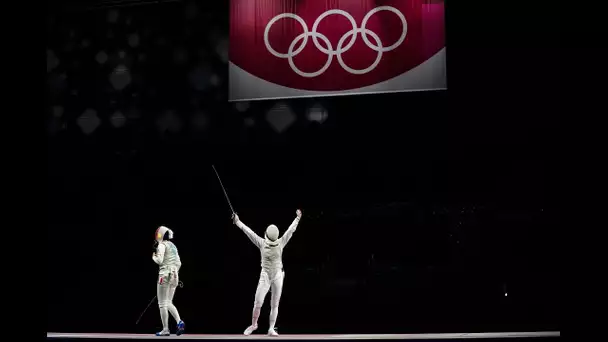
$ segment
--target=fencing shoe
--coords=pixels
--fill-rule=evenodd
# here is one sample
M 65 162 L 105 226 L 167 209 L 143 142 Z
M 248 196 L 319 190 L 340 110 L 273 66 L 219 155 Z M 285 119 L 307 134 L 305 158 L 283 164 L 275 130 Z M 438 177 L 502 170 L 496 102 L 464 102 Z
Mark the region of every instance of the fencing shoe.
M 185 330 L 185 324 L 184 322 L 180 320 L 180 321 L 177 325 L 176 335 L 179 336 L 183 334 Z
M 155 335 L 158 336 L 170 336 L 170 331 L 166 330 L 162 330 L 162 331 L 156 333 Z
M 244 332 L 244 335 L 247 336 L 251 335 L 258 327 L 257 325 L 253 325 L 249 326 Z

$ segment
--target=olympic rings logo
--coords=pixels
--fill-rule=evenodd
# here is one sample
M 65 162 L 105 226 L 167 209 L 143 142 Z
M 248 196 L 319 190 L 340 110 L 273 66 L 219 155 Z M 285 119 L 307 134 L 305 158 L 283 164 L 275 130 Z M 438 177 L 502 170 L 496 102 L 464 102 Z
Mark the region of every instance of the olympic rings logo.
M 407 34 L 407 22 L 405 16 L 397 9 L 391 6 L 379 6 L 367 13 L 363 20 L 360 29 L 354 19 L 347 11 L 335 9 L 326 11 L 318 17 L 314 23 L 310 32 L 304 20 L 296 14 L 288 13 L 283 13 L 276 16 L 268 22 L 264 32 L 264 42 L 269 52 L 275 56 L 282 59 L 288 59 L 289 64 L 293 71 L 302 77 L 313 78 L 323 74 L 330 66 L 335 55 L 339 63 L 344 70 L 352 74 L 359 75 L 369 73 L 377 67 L 381 60 L 383 53 L 390 51 L 400 46 L 405 39 Z M 398 16 L 402 23 L 402 33 L 399 39 L 392 45 L 384 48 L 382 42 L 376 33 L 366 28 L 367 23 L 371 16 L 380 11 L 388 11 L 393 13 Z M 269 41 L 269 32 L 272 26 L 279 20 L 286 18 L 295 19 L 302 27 L 304 32 L 297 36 L 291 43 L 286 54 L 280 53 L 273 49 Z M 355 44 L 358 34 L 361 34 L 364 42 L 369 48 L 377 52 L 377 56 L 374 62 L 367 68 L 358 70 L 350 67 L 343 62 L 342 54 L 348 51 Z M 310 36 L 316 48 L 328 56 L 325 65 L 318 71 L 309 73 L 302 71 L 296 67 L 293 58 L 302 52 L 306 46 Z M 337 15 L 346 16 L 353 28 L 341 37 L 335 50 L 327 37 L 316 30 L 323 19 L 331 15 Z M 368 35 L 375 39 L 376 45 L 373 45 L 369 40 Z M 323 47 L 319 42 L 319 38 L 323 41 L 327 48 Z M 349 42 L 344 46 L 345 42 L 350 37 Z M 296 48 L 296 47 L 301 40 L 303 42 Z

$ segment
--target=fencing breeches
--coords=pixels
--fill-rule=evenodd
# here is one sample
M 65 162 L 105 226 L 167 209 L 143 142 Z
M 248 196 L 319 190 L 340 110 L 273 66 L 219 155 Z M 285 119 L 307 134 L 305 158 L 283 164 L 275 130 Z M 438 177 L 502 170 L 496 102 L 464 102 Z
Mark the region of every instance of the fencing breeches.
M 181 321 L 178 311 L 172 302 L 175 292 L 179 282 L 179 278 L 177 270 L 171 270 L 167 275 L 159 275 L 159 279 L 157 285 L 157 296 L 161 319 L 163 327 L 163 331 L 169 331 L 169 312 L 177 322 Z
M 283 270 L 278 270 L 274 272 L 269 272 L 265 270 L 262 270 L 256 291 L 252 319 L 252 325 L 257 327 L 257 322 L 266 296 L 269 290 L 271 291 L 271 310 L 269 320 L 269 329 L 273 329 L 277 320 L 278 312 L 278 308 L 281 296 L 285 274 Z

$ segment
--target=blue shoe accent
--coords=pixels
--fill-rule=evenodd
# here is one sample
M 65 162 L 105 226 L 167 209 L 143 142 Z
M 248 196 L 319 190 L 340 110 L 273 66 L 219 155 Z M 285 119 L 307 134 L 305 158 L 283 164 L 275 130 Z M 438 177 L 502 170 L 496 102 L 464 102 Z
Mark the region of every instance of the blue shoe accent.
M 170 336 L 170 332 L 166 332 L 160 331 L 162 332 L 158 332 L 154 335 L 159 336 Z
M 183 334 L 185 330 L 185 323 L 182 321 L 181 321 L 177 324 L 177 328 L 176 335 L 179 336 Z

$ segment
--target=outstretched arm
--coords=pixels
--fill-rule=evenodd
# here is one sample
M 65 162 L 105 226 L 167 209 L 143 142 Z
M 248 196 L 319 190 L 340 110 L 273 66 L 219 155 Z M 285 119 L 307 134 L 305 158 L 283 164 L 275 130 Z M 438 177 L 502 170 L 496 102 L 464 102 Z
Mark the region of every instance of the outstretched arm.
M 261 248 L 263 244 L 264 240 L 243 223 L 239 219 L 238 215 L 234 214 L 233 217 L 233 221 L 236 226 L 240 228 L 255 245 L 259 248 Z
M 302 214 L 301 210 L 298 209 L 296 212 L 297 216 L 284 234 L 281 239 L 281 243 L 283 247 L 288 243 L 296 229 L 298 225 L 301 218 Z
M 161 265 L 164 259 L 164 257 L 166 246 L 162 243 L 160 243 L 157 248 L 157 250 L 153 255 L 153 261 L 159 265 Z

